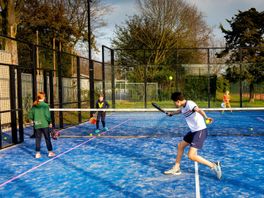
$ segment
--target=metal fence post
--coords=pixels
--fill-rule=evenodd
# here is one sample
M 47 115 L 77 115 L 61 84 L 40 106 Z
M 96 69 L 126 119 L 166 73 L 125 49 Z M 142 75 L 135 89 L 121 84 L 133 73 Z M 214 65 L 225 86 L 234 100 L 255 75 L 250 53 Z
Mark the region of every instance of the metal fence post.
M 54 94 L 53 77 L 54 73 L 51 69 L 49 72 L 49 88 L 50 92 L 49 95 L 50 93 L 49 99 L 49 103 L 51 108 L 54 108 Z M 51 118 L 53 127 L 55 127 L 55 118 L 53 110 L 51 113 Z
M 144 48 L 144 61 L 143 59 L 144 63 L 144 97 L 145 95 L 144 100 L 144 107 L 147 108 L 147 69 L 146 56 L 146 52 Z
M 15 70 L 13 65 L 11 65 L 9 66 L 10 84 L 10 98 L 11 116 L 11 124 L 12 138 L 12 142 L 16 144 L 18 143 L 17 130 L 17 125 L 16 108 L 16 93 L 15 76 Z
M 31 53 L 32 59 L 32 91 L 33 101 L 34 101 L 37 94 L 37 80 L 36 76 L 37 72 L 36 65 L 37 65 L 36 52 L 36 46 L 34 45 L 32 45 L 32 55 Z
M 240 56 L 239 65 L 239 69 L 240 73 L 239 78 L 239 83 L 240 97 L 240 107 L 242 107 L 243 106 L 242 102 L 243 98 L 242 93 L 242 81 L 241 77 L 242 73 L 242 51 L 240 47 L 239 50 Z
M 105 61 L 104 58 L 105 60 L 104 50 L 104 46 L 102 46 L 102 82 L 103 94 L 105 98 Z
M 208 108 L 210 108 L 210 101 L 211 97 L 210 88 L 210 83 L 211 79 L 210 74 L 210 50 L 208 47 L 207 52 L 207 57 L 208 71 Z
M 19 130 L 19 143 L 23 142 L 24 140 L 24 136 L 23 119 L 23 112 L 22 95 L 22 84 L 21 73 L 22 73 L 20 68 L 17 68 L 17 98 L 18 110 L 18 114 Z
M 61 47 L 59 47 L 58 54 L 58 80 L 59 96 L 59 108 L 63 108 L 63 87 L 62 72 L 62 68 L 61 51 Z M 59 124 L 60 128 L 63 128 L 64 125 L 63 120 L 63 112 L 61 111 L 59 111 Z
M 81 57 L 77 56 L 77 96 L 78 104 L 78 108 L 81 108 L 81 85 L 80 74 L 81 76 L 80 71 L 80 58 Z M 82 121 L 81 111 L 79 111 L 78 114 L 78 122 L 81 123 Z
M 115 108 L 115 72 L 114 57 L 114 51 L 115 50 L 111 49 L 111 68 L 112 80 L 111 78 L 112 86 L 112 107 Z
M 32 95 L 33 103 L 35 99 L 37 94 L 37 80 L 36 76 L 37 72 L 36 66 L 37 67 L 36 49 L 36 47 L 33 43 L 32 46 L 32 51 L 31 55 L 32 63 Z M 34 137 L 36 133 L 34 127 L 33 128 L 33 134 L 32 136 Z
M 47 83 L 47 75 L 46 70 L 43 70 L 43 90 L 46 95 L 46 100 L 49 101 L 48 90 L 48 89 L 47 86 L 48 88 Z

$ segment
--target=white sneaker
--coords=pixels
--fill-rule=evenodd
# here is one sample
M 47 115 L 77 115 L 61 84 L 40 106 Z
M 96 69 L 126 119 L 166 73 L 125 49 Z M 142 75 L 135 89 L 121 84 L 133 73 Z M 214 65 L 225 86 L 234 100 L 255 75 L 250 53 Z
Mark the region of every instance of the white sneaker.
M 35 158 L 39 159 L 37 158 L 41 158 L 41 156 L 40 152 L 36 152 L 35 157 Z
M 57 155 L 53 152 L 51 151 L 50 151 L 49 152 L 48 157 L 53 157 Z
M 165 171 L 164 174 L 169 174 L 176 175 L 180 175 L 181 173 L 180 168 L 176 168 L 174 165 L 170 170 Z
M 220 161 L 216 161 L 218 162 L 214 162 L 215 165 L 212 169 L 216 175 L 219 180 L 220 180 L 222 176 L 221 165 Z

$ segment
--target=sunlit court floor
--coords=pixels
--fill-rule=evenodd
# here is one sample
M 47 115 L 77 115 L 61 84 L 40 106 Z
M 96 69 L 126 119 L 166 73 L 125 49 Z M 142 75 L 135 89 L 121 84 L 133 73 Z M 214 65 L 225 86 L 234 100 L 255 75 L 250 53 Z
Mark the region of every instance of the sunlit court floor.
M 89 137 L 95 126 L 86 122 L 77 127 L 73 127 L 61 131 L 61 135 L 79 135 L 79 138 L 61 138 L 52 141 L 57 156 L 53 158 L 48 158 L 44 138 L 42 142 L 42 158 L 34 159 L 35 140 L 28 137 L 32 132 L 31 128 L 25 128 L 25 142 L 21 144 L 0 151 L 0 174 L 0 197 L 139 197 L 200 197 L 238 197 L 264 197 L 264 111 L 257 112 L 227 112 L 223 114 L 219 112 L 208 112 L 210 116 L 214 118 L 214 123 L 208 126 L 209 135 L 202 150 L 198 153 L 211 161 L 220 160 L 222 164 L 223 178 L 219 181 L 209 168 L 203 165 L 198 164 L 198 176 L 195 172 L 195 163 L 187 158 L 187 149 L 182 159 L 181 168 L 182 174 L 178 176 L 164 175 L 163 172 L 173 166 L 175 159 L 178 142 L 182 139 L 182 135 L 189 131 L 182 116 L 168 117 L 160 113 L 154 113 L 112 114 L 107 116 L 107 125 L 110 130 L 98 137 Z

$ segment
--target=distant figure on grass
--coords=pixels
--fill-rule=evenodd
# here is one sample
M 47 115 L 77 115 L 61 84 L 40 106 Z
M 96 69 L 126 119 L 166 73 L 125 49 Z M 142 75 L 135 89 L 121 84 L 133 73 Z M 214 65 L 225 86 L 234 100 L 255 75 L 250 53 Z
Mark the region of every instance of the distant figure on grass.
M 226 91 L 225 92 L 223 98 L 224 108 L 231 108 L 230 101 L 230 94 L 228 90 Z M 230 110 L 231 112 L 233 111 L 231 110 Z
M 182 141 L 178 145 L 178 150 L 175 165 L 170 170 L 163 172 L 166 174 L 180 175 L 181 173 L 180 168 L 180 164 L 182 157 L 185 148 L 190 145 L 188 153 L 188 157 L 192 160 L 205 165 L 211 168 L 215 173 L 218 179 L 221 179 L 222 174 L 221 170 L 221 166 L 220 162 L 211 162 L 197 154 L 198 149 L 201 149 L 205 140 L 207 136 L 207 128 L 205 123 L 209 124 L 212 122 L 212 118 L 207 117 L 206 113 L 201 109 L 200 109 L 196 103 L 190 100 L 186 100 L 181 92 L 176 92 L 171 95 L 171 98 L 174 102 L 177 108 L 181 108 L 174 112 L 170 112 L 166 115 L 171 116 L 177 114 L 183 114 L 188 125 L 191 131 L 184 136 Z
M 107 131 L 109 129 L 106 126 L 106 121 L 105 123 L 106 116 L 106 112 L 104 111 L 98 111 L 97 113 L 96 128 L 95 133 L 99 133 L 100 132 L 99 128 L 99 124 L 100 120 L 101 120 L 103 128 L 103 131 Z M 105 100 L 103 95 L 99 95 L 99 97 L 96 103 L 96 108 L 102 110 L 102 109 L 106 109 L 110 107 L 109 103 Z
M 50 135 L 49 126 L 51 129 L 52 125 L 51 122 L 51 118 L 48 104 L 44 102 L 45 100 L 45 93 L 40 91 L 37 95 L 37 99 L 34 101 L 33 106 L 30 111 L 29 114 L 29 118 L 33 121 L 35 132 L 36 152 L 35 158 L 41 158 L 40 149 L 42 135 L 43 133 L 46 143 L 46 144 L 48 151 L 48 157 L 52 157 L 56 155 L 55 154 L 52 150 L 52 145 Z

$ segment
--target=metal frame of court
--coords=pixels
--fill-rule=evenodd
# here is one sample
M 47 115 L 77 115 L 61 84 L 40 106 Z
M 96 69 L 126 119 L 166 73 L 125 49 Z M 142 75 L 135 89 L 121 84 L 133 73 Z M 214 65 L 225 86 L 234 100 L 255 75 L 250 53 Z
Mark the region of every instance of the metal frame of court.
M 112 105 L 114 109 L 115 107 L 115 76 L 115 68 L 130 67 L 134 67 L 138 65 L 132 65 L 124 66 L 120 64 L 116 63 L 119 55 L 125 52 L 141 52 L 144 59 L 140 62 L 138 64 L 144 68 L 143 76 L 144 88 L 144 108 L 147 108 L 147 71 L 148 67 L 146 54 L 151 53 L 155 54 L 155 51 L 172 51 L 176 58 L 175 66 L 176 86 L 176 91 L 181 91 L 177 82 L 180 78 L 180 66 L 184 63 L 181 63 L 178 59 L 179 54 L 183 51 L 196 52 L 200 50 L 205 54 L 206 58 L 206 62 L 202 64 L 207 65 L 207 75 L 206 73 L 207 81 L 207 107 L 210 108 L 211 106 L 211 79 L 213 76 L 210 69 L 216 65 L 225 64 L 226 66 L 226 62 L 218 63 L 211 61 L 211 57 L 216 56 L 216 51 L 220 51 L 228 49 L 228 47 L 211 47 L 205 48 L 207 47 L 201 48 L 183 48 L 161 49 L 114 49 L 104 45 L 102 47 L 102 62 L 103 70 L 102 68 L 103 74 L 102 78 L 103 88 L 103 94 L 105 95 L 105 66 L 111 66 L 111 73 L 112 95 Z M 238 47 L 239 59 L 236 63 L 239 67 L 239 73 L 243 73 L 243 52 L 252 49 L 259 50 L 263 50 L 263 47 L 253 47 L 255 48 L 247 47 Z M 243 80 L 240 74 L 239 77 L 239 107 L 243 107 Z M 107 63 L 106 59 L 106 52 L 109 51 L 109 59 Z M 160 66 L 167 66 L 166 64 Z M 250 64 L 249 62 L 245 64 Z
M 17 42 L 18 44 L 27 46 L 30 50 L 29 51 L 30 60 L 27 65 L 21 65 L 1 63 L 0 65 L 3 67 L 8 68 L 9 72 L 9 77 L 8 75 L 9 83 L 9 93 L 10 109 L 0 111 L 0 149 L 4 148 L 20 143 L 24 142 L 24 133 L 23 129 L 24 125 L 24 120 L 23 116 L 25 112 L 22 101 L 22 86 L 23 82 L 21 76 L 23 73 L 30 74 L 31 78 L 31 85 L 29 88 L 32 93 L 33 102 L 38 91 L 43 91 L 47 93 L 46 98 L 51 108 L 58 107 L 62 109 L 64 105 L 71 104 L 77 104 L 77 108 L 81 108 L 81 103 L 83 102 L 81 98 L 81 84 L 80 82 L 82 78 L 80 74 L 81 59 L 88 61 L 90 64 L 94 64 L 95 62 L 100 63 L 100 62 L 93 60 L 89 61 L 87 58 L 64 52 L 58 49 L 54 50 L 47 47 L 38 45 L 24 41 L 1 35 L 0 36 L 1 39 L 5 40 L 5 39 Z M 62 55 L 64 55 L 76 58 L 76 65 L 77 75 L 76 79 L 77 83 L 77 101 L 73 101 L 66 103 L 63 102 L 63 79 L 62 70 L 63 66 L 62 61 Z M 56 57 L 57 71 L 53 69 L 49 69 L 37 68 L 37 51 L 39 48 L 48 50 L 56 53 Z M 10 113 L 11 117 L 10 123 L 10 127 L 12 139 L 11 140 L 11 144 L 5 145 L 2 144 L 2 127 L 1 118 L 5 113 Z M 54 75 L 58 75 L 58 102 L 59 103 L 55 104 L 54 93 L 54 83 L 53 79 Z M 37 87 L 37 77 L 41 74 L 43 79 L 43 87 Z M 59 121 L 61 129 L 63 126 L 63 114 L 64 113 L 60 112 L 60 119 Z M 55 120 L 53 111 L 51 112 L 52 122 L 55 126 Z M 79 113 L 79 122 L 82 122 L 81 117 L 81 113 Z M 91 90 L 91 94 L 94 95 L 94 90 Z M 90 77 L 85 79 L 90 80 Z
M 9 89 L 10 109 L 0 111 L 0 118 L 4 114 L 9 113 L 11 116 L 10 124 L 11 136 L 12 136 L 10 145 L 2 145 L 3 140 L 2 135 L 2 124 L 0 119 L 0 149 L 20 143 L 24 141 L 24 133 L 23 129 L 24 125 L 24 116 L 25 110 L 23 106 L 23 95 L 22 91 L 23 81 L 21 80 L 21 76 L 24 72 L 31 76 L 31 86 L 27 88 L 30 89 L 33 101 L 38 91 L 44 91 L 47 95 L 47 99 L 51 108 L 53 109 L 57 107 L 58 109 L 67 108 L 66 105 L 75 105 L 79 109 L 87 108 L 87 105 L 83 107 L 83 102 L 90 103 L 89 107 L 95 107 L 92 100 L 83 101 L 81 93 L 81 80 L 85 79 L 89 81 L 91 86 L 89 87 L 90 97 L 95 98 L 94 81 L 93 82 L 94 76 L 88 76 L 94 74 L 90 70 L 94 68 L 94 64 L 99 64 L 101 68 L 99 68 L 99 82 L 102 83 L 103 93 L 106 94 L 106 75 L 111 75 L 111 94 L 112 108 L 115 109 L 116 105 L 115 93 L 116 77 L 115 68 L 121 66 L 116 64 L 115 54 L 123 50 L 143 50 L 144 55 L 148 51 L 154 51 L 160 49 L 113 49 L 103 45 L 102 48 L 102 62 L 87 59 L 86 57 L 79 56 L 65 52 L 60 49 L 51 49 L 45 46 L 42 46 L 16 39 L 1 35 L 0 36 L 1 39 L 6 39 L 14 41 L 18 43 L 18 48 L 22 45 L 26 46 L 28 50 L 27 54 L 29 62 L 22 64 L 14 65 L 16 64 L 7 64 L 1 63 L 0 66 L 8 68 L 9 72 Z M 70 77 L 76 79 L 77 85 L 77 101 L 69 101 L 65 102 L 63 96 L 63 80 L 64 76 L 63 71 L 65 65 L 64 60 L 65 57 L 70 57 L 74 59 L 76 66 L 76 77 Z M 37 51 L 41 49 L 56 54 L 56 61 L 57 69 L 52 68 L 46 69 L 37 67 L 38 64 L 37 59 Z M 208 96 L 207 100 L 208 104 L 208 108 L 210 108 L 211 97 L 210 96 L 210 64 L 211 66 L 210 58 L 211 50 L 219 50 L 225 48 L 219 48 L 216 47 L 212 48 L 189 48 L 167 49 L 168 50 L 174 50 L 176 54 L 181 50 L 203 50 L 207 52 L 207 56 L 208 74 L 207 72 L 208 84 L 207 86 Z M 144 60 L 140 65 L 144 67 L 144 74 L 143 78 L 144 84 L 144 107 L 147 108 L 147 68 L 148 66 Z M 58 99 L 57 104 L 55 101 L 53 84 L 56 83 L 52 80 L 56 75 L 58 79 Z M 82 60 L 88 62 L 86 65 L 88 70 L 87 77 L 81 77 Z M 63 112 L 59 111 L 59 128 L 63 128 L 64 126 Z M 240 89 L 240 107 L 242 107 L 242 78 L 239 79 Z M 38 87 L 37 81 L 39 76 L 42 76 L 43 80 L 43 87 Z M 83 122 L 81 112 L 80 110 L 78 113 L 78 123 Z M 55 124 L 55 120 L 53 110 L 51 113 L 53 126 Z M 106 67 L 110 67 L 110 73 L 106 74 Z M 107 61 L 107 51 L 110 52 L 110 59 Z M 242 69 L 242 58 L 239 62 L 240 70 Z M 88 64 L 92 64 L 91 68 Z M 242 47 L 240 51 L 242 54 Z

